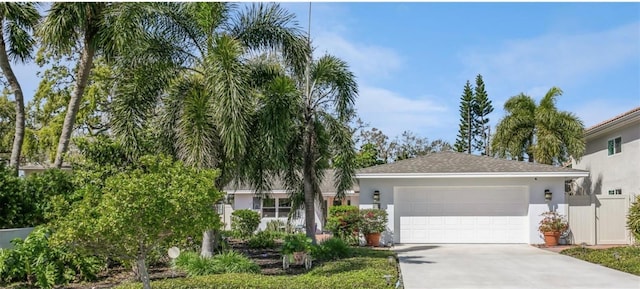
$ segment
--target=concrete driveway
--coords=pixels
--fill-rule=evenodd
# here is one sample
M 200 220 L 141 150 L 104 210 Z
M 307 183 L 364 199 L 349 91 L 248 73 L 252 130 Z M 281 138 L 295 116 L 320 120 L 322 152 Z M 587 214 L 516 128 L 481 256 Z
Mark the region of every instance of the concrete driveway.
M 394 250 L 398 253 L 403 280 L 404 288 L 409 289 L 444 288 L 520 288 L 613 288 L 618 289 L 629 288 L 640 289 L 640 277 L 583 261 L 523 244 L 503 245 L 469 245 L 465 244 L 427 245 L 397 245 Z

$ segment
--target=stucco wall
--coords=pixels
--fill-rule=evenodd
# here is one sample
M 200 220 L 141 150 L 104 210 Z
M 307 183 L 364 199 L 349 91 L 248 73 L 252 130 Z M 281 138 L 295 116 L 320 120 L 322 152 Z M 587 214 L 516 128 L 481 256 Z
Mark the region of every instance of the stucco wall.
M 234 210 L 243 209 L 253 209 L 253 194 L 235 194 L 234 201 Z M 322 230 L 322 211 L 320 210 L 320 206 L 316 203 L 315 216 L 315 221 L 318 230 Z M 266 218 L 262 218 L 258 230 L 264 230 L 268 222 L 274 220 L 278 219 L 287 222 L 287 218 L 268 218 L 264 217 Z M 292 220 L 292 223 L 294 226 L 299 224 L 304 225 L 304 213 L 303 211 L 299 214 L 301 218 Z M 284 193 L 272 193 L 269 197 L 276 198 L 286 198 L 288 194 Z M 257 213 L 262 213 L 259 209 Z
M 559 177 L 557 178 L 453 178 L 431 179 L 359 179 L 360 191 L 360 208 L 369 208 L 373 206 L 373 193 L 376 189 L 380 191 L 380 207 L 389 213 L 389 220 L 388 227 L 392 233 L 394 229 L 394 202 L 393 197 L 394 187 L 419 186 L 448 186 L 453 185 L 459 187 L 470 186 L 523 186 L 527 187 L 529 196 L 529 207 L 528 211 L 529 225 L 529 243 L 536 244 L 544 242 L 538 231 L 538 224 L 541 218 L 540 214 L 551 209 L 557 210 L 560 214 L 567 215 L 567 209 L 564 190 L 564 178 Z M 544 189 L 549 189 L 553 194 L 553 200 L 547 204 L 544 199 Z M 394 234 L 394 242 L 399 242 L 397 234 Z
M 579 189 L 578 194 L 586 194 L 607 195 L 609 190 L 622 189 L 622 195 L 635 195 L 640 194 L 640 124 L 638 122 L 612 130 L 606 133 L 593 138 L 587 138 L 585 154 L 580 161 L 574 161 L 573 168 L 586 170 L 590 171 L 590 177 L 582 178 L 576 181 Z M 620 153 L 608 156 L 607 140 L 618 137 L 622 137 L 622 148 Z

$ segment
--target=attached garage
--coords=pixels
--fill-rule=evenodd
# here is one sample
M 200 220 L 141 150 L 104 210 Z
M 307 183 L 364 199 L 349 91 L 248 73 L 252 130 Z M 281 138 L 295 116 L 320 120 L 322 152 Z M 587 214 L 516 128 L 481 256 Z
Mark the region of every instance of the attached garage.
M 388 235 L 389 242 L 404 243 L 543 243 L 542 239 L 537 231 L 541 213 L 552 209 L 566 215 L 567 207 L 564 190 L 565 180 L 587 175 L 586 171 L 451 152 L 442 152 L 403 161 L 361 169 L 356 175 L 360 188 L 360 208 L 380 207 L 389 213 Z M 551 200 L 545 200 L 545 190 L 553 193 Z
M 419 187 L 413 188 L 399 187 L 394 190 L 395 210 L 395 223 L 399 225 L 400 243 L 528 243 L 528 234 L 527 225 L 529 200 L 526 187 L 513 187 Z

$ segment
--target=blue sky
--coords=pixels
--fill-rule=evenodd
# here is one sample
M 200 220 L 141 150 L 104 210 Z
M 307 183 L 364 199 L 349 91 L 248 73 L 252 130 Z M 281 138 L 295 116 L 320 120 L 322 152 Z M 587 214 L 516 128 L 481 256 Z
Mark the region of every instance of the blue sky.
M 490 117 L 493 128 L 504 114 L 502 106 L 508 98 L 523 92 L 539 100 L 551 86 L 559 86 L 564 92 L 556 104 L 560 109 L 573 112 L 581 118 L 587 127 L 640 105 L 640 3 L 312 3 L 311 34 L 317 55 L 327 52 L 345 59 L 357 75 L 360 91 L 356 104 L 359 114 L 363 120 L 380 129 L 392 138 L 407 129 L 430 139 L 441 138 L 453 143 L 456 137 L 459 120 L 459 99 L 466 80 L 474 81 L 476 74 L 483 74 L 487 91 L 495 109 Z M 309 3 L 284 3 L 283 6 L 296 13 L 302 26 L 307 27 Z
M 640 3 L 317 3 L 312 4 L 311 33 L 317 56 L 328 52 L 347 61 L 357 76 L 360 92 L 356 104 L 360 117 L 392 138 L 407 129 L 431 140 L 441 138 L 453 143 L 457 135 L 459 98 L 466 80 L 474 81 L 477 74 L 483 74 L 487 91 L 495 109 L 490 117 L 493 128 L 503 115 L 502 105 L 510 97 L 523 92 L 539 100 L 551 86 L 559 86 L 564 92 L 557 104 L 560 109 L 576 113 L 588 127 L 640 105 Z M 35 75 L 37 65 L 15 66 L 17 74 L 30 100 L 39 81 Z M 295 13 L 302 27 L 307 28 L 309 3 L 281 3 L 284 7 Z

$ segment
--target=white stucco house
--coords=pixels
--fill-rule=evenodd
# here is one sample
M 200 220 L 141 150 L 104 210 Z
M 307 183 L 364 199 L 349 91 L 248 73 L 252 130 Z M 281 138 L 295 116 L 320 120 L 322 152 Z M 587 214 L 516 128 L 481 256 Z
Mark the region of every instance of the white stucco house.
M 585 137 L 586 147 L 584 156 L 578 161 L 573 160 L 572 167 L 578 169 L 590 171 L 590 175 L 576 180 L 573 187 L 573 195 L 571 199 L 571 207 L 575 212 L 575 217 L 572 223 L 576 243 L 584 242 L 590 244 L 626 244 L 632 242 L 631 235 L 626 228 L 626 217 L 630 203 L 640 191 L 640 106 L 604 121 L 585 130 Z
M 356 173 L 360 188 L 359 207 L 364 208 L 379 207 L 386 210 L 389 216 L 388 229 L 393 243 L 522 243 L 535 244 L 544 243 L 537 229 L 543 212 L 553 210 L 565 215 L 568 207 L 565 196 L 565 180 L 589 176 L 587 171 L 568 168 L 452 152 L 441 152 L 406 160 L 362 169 Z M 551 200 L 545 200 L 545 193 L 551 193 Z
M 237 187 L 231 186 L 225 188 L 230 205 L 226 207 L 224 214 L 225 216 L 225 222 L 228 229 L 230 224 L 229 216 L 234 210 L 243 209 L 251 209 L 259 213 L 262 217 L 258 230 L 263 230 L 268 222 L 278 219 L 287 222 L 288 216 L 291 211 L 291 203 L 288 197 L 288 194 L 283 184 L 280 180 L 275 180 L 272 185 L 272 190 L 263 198 L 258 197 L 251 187 L 241 185 Z M 352 190 L 347 191 L 344 198 L 340 200 L 335 199 L 336 194 L 336 190 L 333 182 L 334 178 L 334 170 L 327 170 L 320 187 L 323 198 L 323 203 L 315 202 L 315 216 L 316 230 L 319 232 L 323 230 L 328 210 L 331 206 L 338 205 L 351 205 L 358 206 L 359 192 L 356 184 Z M 304 210 L 295 211 L 291 224 L 300 226 L 304 226 Z

